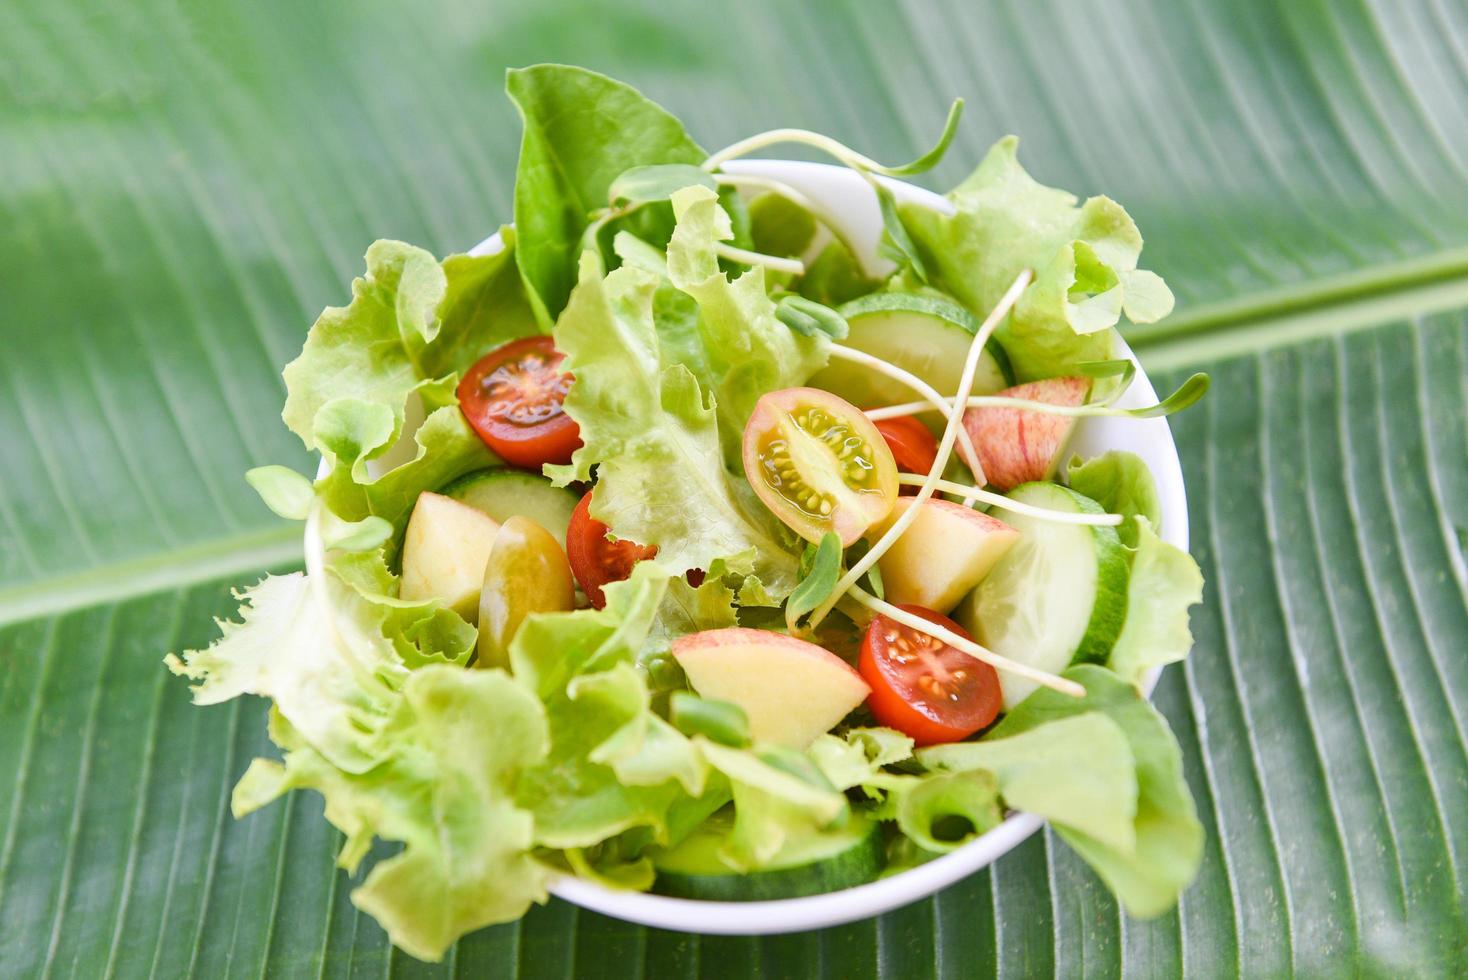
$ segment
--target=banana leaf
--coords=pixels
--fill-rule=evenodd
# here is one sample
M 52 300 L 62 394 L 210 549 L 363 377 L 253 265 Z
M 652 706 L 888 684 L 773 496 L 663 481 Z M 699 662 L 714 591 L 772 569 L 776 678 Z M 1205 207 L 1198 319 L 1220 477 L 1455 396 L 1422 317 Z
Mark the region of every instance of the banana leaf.
M 1468 962 L 1468 207 L 1468 8 L 1442 0 L 837 3 L 535 2 L 391 4 L 18 0 L 0 8 L 0 976 L 601 976 L 1462 975 Z M 340 304 L 372 238 L 399 237 L 443 254 L 469 247 L 508 218 L 519 125 L 501 92 L 504 67 L 538 61 L 577 62 L 630 81 L 680 115 L 705 147 L 778 125 L 817 127 L 880 159 L 906 159 L 938 131 L 951 96 L 969 104 L 958 141 L 926 184 L 949 187 L 999 134 L 1020 133 L 1028 166 L 1044 182 L 1122 200 L 1148 236 L 1147 260 L 1175 289 L 1178 312 L 1130 337 L 1162 389 L 1198 368 L 1214 374 L 1211 398 L 1174 420 L 1190 493 L 1193 547 L 1208 582 L 1191 660 L 1166 672 L 1155 698 L 1178 734 L 1209 842 L 1203 871 L 1175 912 L 1148 923 L 1125 918 L 1101 882 L 1047 832 L 942 894 L 877 919 L 816 933 L 767 938 L 698 937 L 634 927 L 553 901 L 518 923 L 475 932 L 432 968 L 393 950 L 376 924 L 351 906 L 318 796 L 299 794 L 236 823 L 228 793 L 249 759 L 267 749 L 262 702 L 198 710 L 158 663 L 163 652 L 205 644 L 234 587 L 299 561 L 298 529 L 271 516 L 239 477 L 253 464 L 311 465 L 279 420 L 280 374 L 322 306 Z

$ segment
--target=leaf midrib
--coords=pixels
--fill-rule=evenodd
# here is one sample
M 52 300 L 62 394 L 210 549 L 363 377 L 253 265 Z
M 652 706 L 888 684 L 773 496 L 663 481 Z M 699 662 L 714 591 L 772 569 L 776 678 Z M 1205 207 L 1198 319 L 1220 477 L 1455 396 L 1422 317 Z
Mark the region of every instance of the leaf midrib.
M 1152 370 L 1169 370 L 1314 338 L 1376 327 L 1404 318 L 1468 305 L 1468 246 L 1315 280 L 1300 285 L 1252 293 L 1235 299 L 1201 305 L 1156 324 L 1129 328 L 1128 341 Z M 278 524 L 254 531 L 222 537 L 0 588 L 0 627 L 155 593 L 297 564 L 301 561 L 301 530 L 293 524 Z
M 169 549 L 0 589 L 0 626 L 186 587 L 213 580 L 230 578 L 300 563 L 302 556 L 302 532 L 298 525 L 281 523 L 256 531 L 207 540 L 181 548 Z

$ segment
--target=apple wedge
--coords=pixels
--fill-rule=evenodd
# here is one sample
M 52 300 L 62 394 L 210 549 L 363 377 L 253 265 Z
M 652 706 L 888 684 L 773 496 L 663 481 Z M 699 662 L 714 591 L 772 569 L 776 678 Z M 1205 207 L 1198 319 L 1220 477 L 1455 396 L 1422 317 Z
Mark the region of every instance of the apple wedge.
M 973 407 L 965 411 L 963 422 L 979 456 L 979 465 L 989 484 L 1004 492 L 1027 482 L 1048 480 L 1052 475 L 1064 444 L 1076 424 L 1075 418 L 1009 407 Z M 1073 407 L 1083 405 L 1091 387 L 1090 379 L 1075 376 L 1046 379 L 1019 385 L 997 392 L 995 396 Z
M 1021 535 L 1017 530 L 991 516 L 945 500 L 930 498 L 923 503 L 916 519 L 878 562 L 887 601 L 897 604 L 913 604 L 946 614 L 986 576 Z M 900 497 L 888 521 L 868 535 L 874 540 L 915 503 L 912 497 Z
M 803 749 L 865 700 L 871 689 L 856 671 L 840 658 L 817 645 L 776 632 L 738 627 L 705 631 L 677 638 L 672 645 L 672 652 L 699 696 L 731 702 L 746 712 L 754 740 Z
M 438 597 L 472 624 L 477 618 L 480 592 L 490 551 L 500 529 L 500 524 L 477 509 L 440 494 L 425 491 L 419 495 L 407 528 L 403 549 L 400 597 L 412 601 Z

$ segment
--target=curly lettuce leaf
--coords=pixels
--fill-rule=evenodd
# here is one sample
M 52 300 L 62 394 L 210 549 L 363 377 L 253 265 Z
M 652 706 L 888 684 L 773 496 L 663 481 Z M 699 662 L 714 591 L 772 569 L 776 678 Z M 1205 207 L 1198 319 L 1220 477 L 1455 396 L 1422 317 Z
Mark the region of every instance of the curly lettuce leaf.
M 775 519 L 737 486 L 746 482 L 724 468 L 716 411 L 704 401 L 696 378 L 683 364 L 671 363 L 654 324 L 653 301 L 659 282 L 655 274 L 626 265 L 603 278 L 597 257 L 588 252 L 582 258 L 581 279 L 555 329 L 556 346 L 567 355 L 563 366 L 577 377 L 565 401 L 565 409 L 578 423 L 583 443 L 567 466 L 546 466 L 546 473 L 559 484 L 589 479 L 595 465 L 597 482 L 591 513 L 620 537 L 659 546 L 658 563 L 675 573 L 711 566 L 717 559 L 749 553 L 754 556 L 753 571 L 771 593 L 786 594 L 795 583 L 797 561 Z
M 1072 458 L 1067 467 L 1067 483 L 1076 491 L 1096 501 L 1106 512 L 1121 515 L 1126 519 L 1117 531 L 1123 543 L 1130 547 L 1136 547 L 1139 533 L 1137 518 L 1145 519 L 1154 528 L 1161 525 L 1161 505 L 1153 476 L 1144 461 L 1134 453 L 1118 450 L 1113 450 L 1083 462 L 1078 456 Z
M 383 632 L 384 609 L 366 601 L 333 576 L 315 582 L 301 572 L 269 577 L 236 595 L 242 602 L 240 622 L 219 621 L 222 636 L 206 649 L 166 657 L 168 669 L 195 682 L 192 699 L 199 705 L 217 704 L 247 693 L 273 699 L 276 709 L 326 761 L 345 772 L 362 773 L 375 766 L 382 752 L 383 730 L 409 671 Z
M 974 172 L 947 195 L 957 211 L 951 217 L 911 203 L 899 206 L 902 218 L 935 282 L 982 316 L 989 312 L 1022 269 L 1030 268 L 1036 276 L 997 335 L 1020 381 L 1066 374 L 1079 362 L 1113 357 L 1115 327 L 1124 312 L 1133 323 L 1152 322 L 1170 313 L 1174 298 L 1158 275 L 1136 268 L 1143 239 L 1126 211 L 1108 197 L 1094 196 L 1078 206 L 1075 195 L 1037 183 L 1017 161 L 1018 139 L 1009 135 L 994 145 Z
M 486 351 L 508 340 L 539 331 L 517 276 L 513 230 L 504 228 L 505 249 L 490 257 L 452 256 L 441 263 L 427 251 L 401 242 L 380 239 L 367 250 L 367 273 L 352 283 L 352 300 L 348 306 L 327 308 L 313 325 L 300 355 L 283 369 L 288 393 L 282 417 L 309 449 L 340 455 L 340 445 L 329 445 L 328 433 L 357 443 L 347 462 L 356 465 L 385 453 L 403 429 L 410 394 L 436 382 L 437 386 L 426 398 L 432 405 L 453 404 L 452 379 Z
M 891 728 L 879 727 L 859 727 L 846 730 L 841 736 L 828 733 L 817 738 L 807 749 L 807 754 L 836 789 L 843 791 L 862 786 L 874 798 L 900 784 L 903 777 L 886 772 L 883 767 L 906 761 L 912 757 L 914 746 L 913 739 Z
M 379 548 L 371 551 L 341 552 L 331 555 L 327 569 L 365 600 L 382 608 L 382 631 L 406 666 L 411 670 L 434 663 L 464 666 L 475 649 L 477 630 L 437 599 L 406 600 L 399 597 L 400 580 L 387 566 L 385 549 Z
M 729 781 L 735 808 L 735 821 L 720 856 L 732 868 L 745 871 L 757 869 L 775 857 L 789 842 L 820 833 L 847 812 L 847 801 L 843 795 L 821 779 L 819 771 L 813 768 L 807 777 L 779 764 L 756 751 L 732 749 L 701 737 L 695 740 L 707 761 Z
M 394 525 L 395 534 L 388 547 L 389 559 L 394 556 L 419 495 L 426 490 L 436 490 L 460 476 L 496 463 L 498 459 L 468 425 L 455 403 L 433 411 L 413 434 L 411 445 L 415 451 L 410 458 L 373 479 L 356 474 L 355 467 L 341 464 L 348 454 L 358 451 L 358 444 L 332 443 L 341 455 L 328 455 L 337 462 L 316 484 L 317 497 L 342 520 L 355 521 L 371 516 L 379 517 Z
M 1117 675 L 1134 684 L 1139 684 L 1148 670 L 1185 659 L 1194 643 L 1189 626 L 1189 608 L 1202 601 L 1203 577 L 1194 559 L 1186 552 L 1160 540 L 1144 516 L 1135 521 L 1137 536 L 1129 581 L 1126 618 L 1107 664 Z
M 232 808 L 239 817 L 298 787 L 318 790 L 326 799 L 325 817 L 348 836 L 337 862 L 352 873 L 377 837 L 405 844 L 401 852 L 374 865 L 363 883 L 352 892 L 353 903 L 379 921 L 394 944 L 421 959 L 437 961 L 459 936 L 483 926 L 518 919 L 532 902 L 545 902 L 548 870 L 532 858 L 535 825 L 531 814 L 514 802 L 514 789 L 522 769 L 545 757 L 549 741 L 543 708 L 530 692 L 501 671 L 468 671 L 442 665 L 423 668 L 408 677 L 387 724 L 383 750 L 370 770 L 354 773 L 335 766 L 278 713 L 272 715 L 271 737 L 288 750 L 283 763 L 256 759 L 235 789 Z
M 1122 848 L 1097 838 L 1086 826 L 1056 823 L 1056 829 L 1113 890 L 1129 913 L 1140 918 L 1158 916 L 1172 907 L 1201 864 L 1204 833 L 1183 774 L 1180 749 L 1163 716 L 1131 684 L 1098 665 L 1078 665 L 1062 675 L 1083 685 L 1088 693 L 1081 700 L 1041 688 L 1014 708 L 990 734 L 999 739 L 1034 731 L 1078 714 L 1102 711 L 1124 734 L 1134 758 L 1137 790 L 1133 848 Z
M 664 164 L 699 164 L 706 156 L 675 117 L 630 86 L 584 68 L 546 64 L 508 71 L 505 87 L 524 124 L 514 195 L 514 218 L 519 241 L 519 266 L 530 300 L 543 324 L 550 325 L 565 306 L 576 280 L 576 261 L 591 212 L 609 205 L 609 189 L 616 178 L 634 167 Z M 656 215 L 642 215 L 644 223 Z
M 765 393 L 802 384 L 829 360 L 829 338 L 822 334 L 801 337 L 776 318 L 776 306 L 766 293 L 765 269 L 755 266 L 731 281 L 720 267 L 715 245 L 733 237 L 732 225 L 715 192 L 696 184 L 673 193 L 672 204 L 677 223 L 667 249 L 667 273 L 672 284 L 698 302 L 697 324 L 706 358 L 696 369 L 690 365 L 704 390 L 713 393 L 726 450 L 736 460 L 744 427 L 758 399 Z
M 702 790 L 705 768 L 686 737 L 652 714 L 645 678 L 634 666 L 666 591 L 668 574 L 651 561 L 637 564 L 630 580 L 605 587 L 606 608 L 528 617 L 511 644 L 510 657 L 515 677 L 538 695 L 545 707 L 552 744 L 544 762 L 526 771 L 519 790 L 520 802 L 535 814 L 537 842 L 550 848 L 587 847 L 634 827 L 650 827 L 657 838 L 666 835 L 665 812 L 680 796 Z
M 724 561 L 718 561 L 709 569 L 702 583 L 695 588 L 684 577 L 675 577 L 670 582 L 650 631 L 644 651 L 664 651 L 670 648 L 672 639 L 697 632 L 737 626 L 736 594 L 726 580 L 736 578 Z

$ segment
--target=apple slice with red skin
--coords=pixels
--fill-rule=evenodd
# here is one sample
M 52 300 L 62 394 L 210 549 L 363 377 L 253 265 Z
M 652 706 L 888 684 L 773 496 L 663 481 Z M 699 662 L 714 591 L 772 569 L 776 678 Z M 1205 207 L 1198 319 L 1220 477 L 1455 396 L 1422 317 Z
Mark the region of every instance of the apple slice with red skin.
M 986 576 L 1021 535 L 1018 531 L 999 520 L 962 505 L 935 498 L 924 501 L 917 517 L 878 562 L 887 601 L 899 605 L 912 604 L 946 614 Z M 887 521 L 868 535 L 874 540 L 914 504 L 913 498 L 900 497 Z
M 672 651 L 695 691 L 702 697 L 727 701 L 739 706 L 747 715 L 753 740 L 802 749 L 833 727 L 869 696 L 870 688 L 857 671 L 840 658 L 817 645 L 774 631 L 735 627 L 689 634 L 672 641 Z
M 978 454 L 980 467 L 989 484 L 1004 492 L 1027 482 L 1047 480 L 1052 476 L 1062 449 L 1077 420 L 1071 417 L 1009 407 L 972 407 L 965 411 L 963 422 Z M 1067 407 L 1077 407 L 1084 404 L 1092 383 L 1088 378 L 1071 376 L 1034 381 L 997 392 L 994 396 L 1040 402 Z

